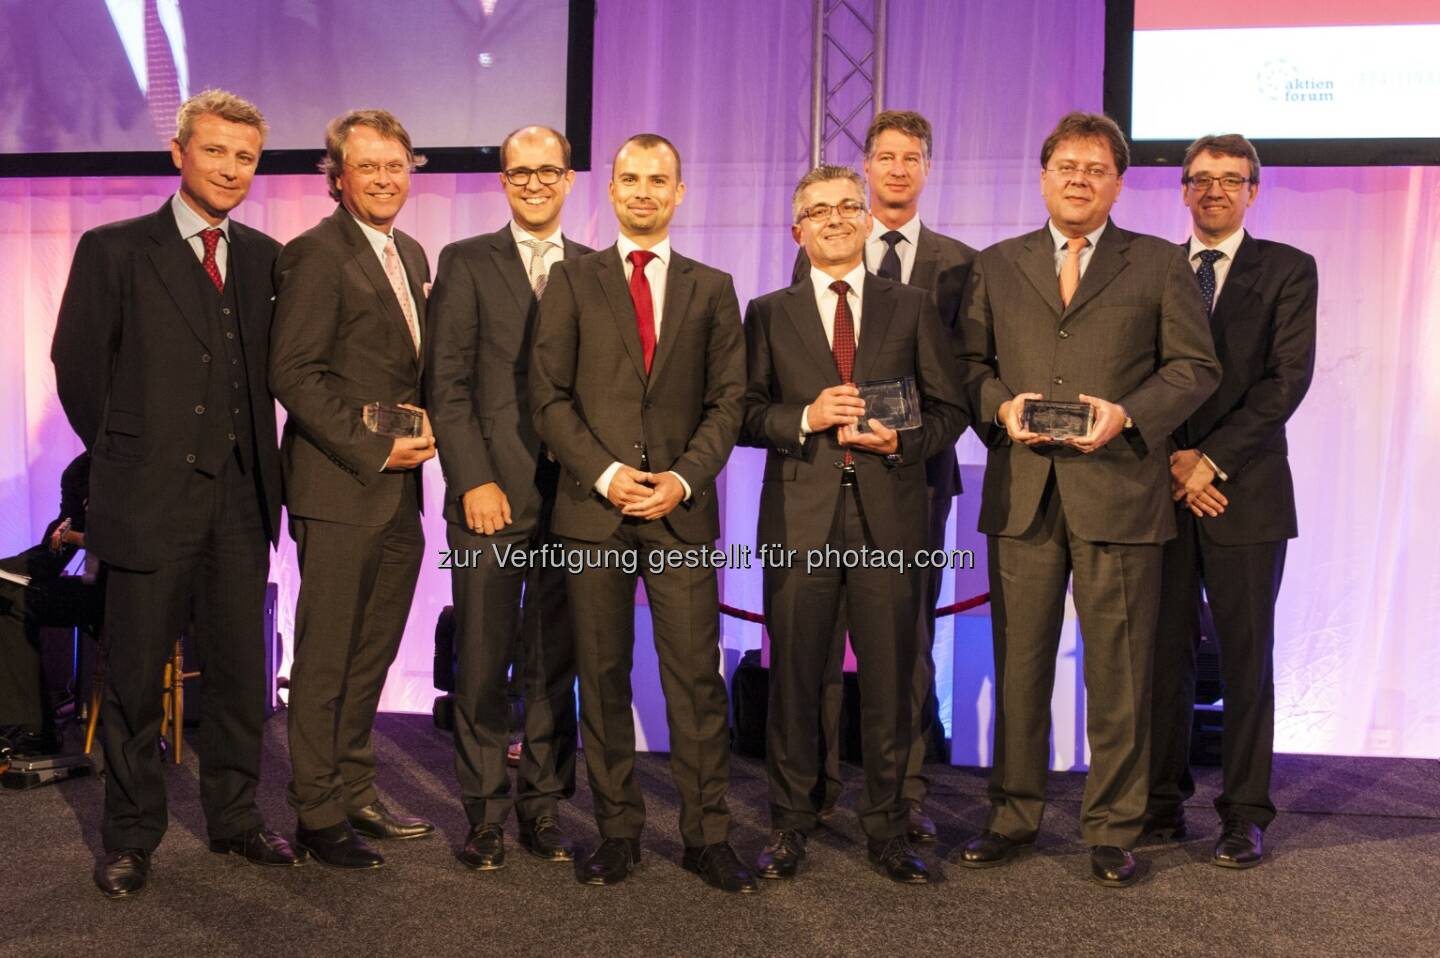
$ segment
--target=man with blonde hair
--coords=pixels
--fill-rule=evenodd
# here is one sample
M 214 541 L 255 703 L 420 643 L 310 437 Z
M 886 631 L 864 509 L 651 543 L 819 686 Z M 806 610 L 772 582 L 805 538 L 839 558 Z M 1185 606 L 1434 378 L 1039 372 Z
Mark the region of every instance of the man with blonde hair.
M 258 108 L 235 95 L 209 89 L 180 107 L 170 155 L 181 176 L 178 192 L 155 213 L 91 230 L 79 240 L 51 346 L 59 395 L 68 420 L 91 453 L 86 547 L 105 562 L 108 678 L 101 716 L 107 775 L 102 839 L 106 853 L 94 871 L 95 883 L 108 898 L 132 896 L 146 887 L 152 854 L 167 827 L 164 775 L 158 750 L 164 662 L 187 627 L 203 663 L 204 687 L 199 750 L 201 799 L 212 849 L 263 864 L 294 865 L 300 860 L 283 838 L 266 828 L 256 807 L 266 684 L 262 621 L 269 548 L 278 538 L 281 485 L 274 408 L 264 371 L 272 316 L 273 268 L 280 246 L 272 238 L 229 219 L 252 183 L 267 128 Z

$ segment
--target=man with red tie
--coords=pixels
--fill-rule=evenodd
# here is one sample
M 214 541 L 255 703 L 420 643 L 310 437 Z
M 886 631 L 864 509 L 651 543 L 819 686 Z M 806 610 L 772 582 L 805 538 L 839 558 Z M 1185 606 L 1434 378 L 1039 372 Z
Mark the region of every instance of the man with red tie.
M 753 892 L 757 886 L 728 843 L 730 816 L 726 802 L 729 768 L 728 701 L 720 670 L 717 570 L 651 561 L 657 554 L 708 551 L 720 532 L 715 482 L 738 436 L 744 380 L 744 341 L 731 277 L 671 251 L 667 226 L 685 193 L 679 154 L 671 143 L 656 134 L 628 138 L 615 155 L 609 192 L 621 232 L 614 247 L 552 265 L 540 310 L 531 362 L 530 395 L 536 431 L 562 467 L 552 527 L 584 565 L 568 582 L 575 632 L 586 762 L 602 843 L 581 865 L 580 881 L 598 886 L 623 881 L 636 866 L 645 812 L 636 770 L 630 682 L 636 578 L 644 577 L 669 720 L 672 773 L 680 795 L 684 866 L 724 891 Z
M 106 856 L 95 866 L 95 883 L 108 898 L 132 896 L 146 887 L 151 857 L 167 826 L 164 774 L 156 743 L 161 723 L 164 662 L 187 625 L 203 663 L 204 697 L 199 749 L 201 798 L 212 850 L 264 864 L 295 865 L 298 857 L 282 837 L 265 827 L 256 806 L 266 682 L 261 624 L 270 546 L 278 537 L 281 484 L 273 404 L 265 372 L 273 299 L 272 271 L 280 244 L 228 217 L 248 193 L 265 139 L 266 122 L 252 103 L 213 89 L 188 100 L 181 109 L 170 153 L 180 173 L 180 190 L 155 213 L 88 231 L 79 241 L 60 309 L 52 349 L 58 395 L 74 430 L 91 453 L 85 546 L 105 562 L 108 677 L 100 718 L 107 773 L 102 839 Z

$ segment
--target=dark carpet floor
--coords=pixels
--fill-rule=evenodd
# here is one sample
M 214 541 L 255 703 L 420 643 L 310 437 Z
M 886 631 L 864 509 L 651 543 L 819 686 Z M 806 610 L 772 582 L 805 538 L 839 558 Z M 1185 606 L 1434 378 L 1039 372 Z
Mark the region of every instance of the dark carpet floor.
M 640 870 L 613 889 L 580 886 L 570 866 L 535 861 L 510 841 L 508 867 L 493 873 L 470 873 L 453 858 L 467 831 L 450 766 L 450 741 L 422 716 L 387 715 L 377 723 L 381 791 L 391 806 L 435 819 L 440 829 L 432 839 L 383 846 L 388 864 L 377 872 L 343 873 L 312 864 L 296 869 L 263 869 L 208 852 L 198 798 L 194 752 L 169 772 L 172 825 L 155 858 L 150 887 L 136 901 L 106 902 L 92 887 L 89 874 L 97 851 L 101 785 L 94 777 L 0 796 L 0 955 L 10 956 L 529 955 L 1013 955 L 1440 956 L 1440 762 L 1284 756 L 1277 761 L 1274 790 L 1281 815 L 1267 833 L 1272 858 L 1257 869 L 1240 872 L 1210 866 L 1210 802 L 1218 786 L 1218 770 L 1201 770 L 1199 793 L 1189 809 L 1193 838 L 1184 844 L 1144 849 L 1144 879 L 1134 888 L 1112 891 L 1087 882 L 1088 854 L 1076 835 L 1082 775 L 1056 774 L 1039 850 L 1007 868 L 973 872 L 948 862 L 956 846 L 984 823 L 984 771 L 930 767 L 940 842 L 926 854 L 939 879 L 926 887 L 896 886 L 867 868 L 862 835 L 851 811 L 860 770 L 846 767 L 848 788 L 839 820 L 812 840 L 806 870 L 792 883 L 767 883 L 759 896 L 722 896 L 680 868 L 675 799 L 664 756 L 644 756 L 639 766 L 651 814 Z M 763 763 L 736 758 L 733 768 L 734 845 L 747 860 L 762 847 L 767 830 Z M 270 824 L 289 833 L 294 823 L 283 796 L 288 774 L 282 715 L 271 720 L 260 803 Z M 569 832 L 586 843 L 596 841 L 582 769 L 580 793 L 563 814 Z

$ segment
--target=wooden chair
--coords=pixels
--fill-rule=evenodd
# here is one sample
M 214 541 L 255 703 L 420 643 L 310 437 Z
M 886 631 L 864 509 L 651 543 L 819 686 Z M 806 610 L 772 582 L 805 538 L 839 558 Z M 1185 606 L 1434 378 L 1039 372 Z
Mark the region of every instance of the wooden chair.
M 181 764 L 183 757 L 184 701 L 184 681 L 201 676 L 199 671 L 184 671 L 183 639 L 177 639 L 171 657 L 165 664 L 162 688 L 162 723 L 160 733 L 163 740 L 173 736 L 173 747 L 169 749 L 174 764 Z M 85 754 L 91 753 L 105 687 L 108 646 L 102 641 L 91 682 L 90 707 L 85 740 Z

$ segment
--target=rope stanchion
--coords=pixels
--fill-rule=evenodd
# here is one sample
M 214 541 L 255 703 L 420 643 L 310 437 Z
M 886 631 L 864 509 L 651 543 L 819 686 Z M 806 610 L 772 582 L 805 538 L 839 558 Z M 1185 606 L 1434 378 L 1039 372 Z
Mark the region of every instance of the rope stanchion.
M 967 611 L 989 602 L 991 595 L 987 592 L 973 596 L 963 601 L 946 606 L 937 608 L 935 613 L 937 617 L 956 614 Z M 745 621 L 763 625 L 767 622 L 762 614 L 730 606 L 722 603 L 720 607 L 720 612 L 725 615 Z

